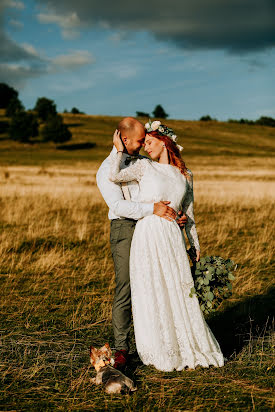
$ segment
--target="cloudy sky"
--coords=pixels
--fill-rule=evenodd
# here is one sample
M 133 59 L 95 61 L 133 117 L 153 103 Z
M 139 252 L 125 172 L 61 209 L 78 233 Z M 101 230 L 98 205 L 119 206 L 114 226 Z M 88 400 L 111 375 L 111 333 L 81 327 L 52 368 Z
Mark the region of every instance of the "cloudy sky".
M 122 0 L 0 0 L 0 80 L 16 88 L 25 107 L 32 108 L 37 98 L 44 96 L 55 100 L 58 111 L 69 110 L 74 106 L 89 114 L 135 115 L 136 110 L 150 113 L 157 104 L 161 104 L 172 119 L 197 119 L 207 114 L 220 120 L 243 117 L 255 119 L 263 115 L 275 117 L 275 0 L 140 0 L 136 1 Z

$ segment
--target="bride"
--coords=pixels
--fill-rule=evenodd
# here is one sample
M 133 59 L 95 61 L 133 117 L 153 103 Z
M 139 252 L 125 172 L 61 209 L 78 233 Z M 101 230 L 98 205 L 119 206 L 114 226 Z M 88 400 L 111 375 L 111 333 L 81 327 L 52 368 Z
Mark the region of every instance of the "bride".
M 130 276 L 132 307 L 136 345 L 137 351 L 143 363 L 147 365 L 154 365 L 158 370 L 165 371 L 182 370 L 187 367 L 194 369 L 198 364 L 204 367 L 215 366 L 220 367 L 224 365 L 224 358 L 219 345 L 203 316 L 197 298 L 189 297 L 190 289 L 194 284 L 187 254 L 184 236 L 175 220 L 168 221 L 154 214 L 143 218 L 137 222 L 131 244 L 130 261 Z M 180 154 L 181 147 L 176 144 L 176 136 L 172 130 L 159 122 L 146 123 L 145 150 L 152 159 L 141 158 L 124 170 L 120 170 L 120 162 L 124 148 L 119 131 L 115 131 L 113 141 L 117 151 L 111 158 L 110 180 L 116 183 L 128 182 L 135 180 L 139 182 L 141 202 L 157 202 L 168 199 L 171 201 L 171 207 L 177 211 L 182 210 L 188 217 L 186 231 L 189 242 L 196 248 L 198 261 L 200 249 L 193 213 L 193 176 L 191 170 L 187 168 Z

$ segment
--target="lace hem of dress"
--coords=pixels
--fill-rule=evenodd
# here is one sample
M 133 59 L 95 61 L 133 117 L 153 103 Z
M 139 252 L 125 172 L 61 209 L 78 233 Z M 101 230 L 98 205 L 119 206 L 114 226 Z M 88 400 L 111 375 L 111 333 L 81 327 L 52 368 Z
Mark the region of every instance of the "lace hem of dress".
M 180 350 L 171 349 L 167 350 L 165 356 L 163 356 L 156 354 L 144 347 L 139 349 L 138 353 L 141 360 L 145 365 L 152 365 L 157 369 L 161 371 L 167 371 L 167 372 L 176 370 L 179 371 L 183 370 L 187 368 L 194 369 L 198 366 L 209 368 L 210 366 L 219 367 L 224 366 L 224 359 L 223 355 L 219 352 L 214 352 L 204 355 L 202 354 L 195 360 L 188 359 Z

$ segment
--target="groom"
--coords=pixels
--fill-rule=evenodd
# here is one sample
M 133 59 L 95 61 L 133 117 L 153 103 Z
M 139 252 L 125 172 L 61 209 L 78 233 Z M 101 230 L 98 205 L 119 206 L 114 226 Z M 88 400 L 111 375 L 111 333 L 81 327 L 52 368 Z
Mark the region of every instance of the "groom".
M 111 250 L 114 263 L 116 284 L 112 312 L 112 322 L 116 349 L 114 367 L 118 369 L 124 369 L 127 361 L 129 346 L 128 341 L 131 322 L 131 296 L 129 270 L 129 262 L 131 242 L 137 220 L 150 215 L 154 214 L 169 220 L 177 218 L 175 210 L 168 206 L 170 202 L 168 200 L 155 203 L 144 203 L 139 201 L 139 184 L 135 181 L 119 184 L 114 183 L 109 180 L 110 166 L 110 157 L 116 155 L 117 151 L 114 146 L 109 156 L 104 160 L 99 169 L 96 176 L 98 187 L 105 201 L 109 208 L 109 212 L 108 216 L 111 221 L 110 238 Z M 138 158 L 142 158 L 139 152 L 144 143 L 145 135 L 145 128 L 139 121 L 131 117 L 125 117 L 118 125 L 118 129 L 125 148 L 123 153 L 120 167 L 123 169 L 134 163 Z M 184 215 L 177 220 L 180 227 L 183 227 L 188 218 Z

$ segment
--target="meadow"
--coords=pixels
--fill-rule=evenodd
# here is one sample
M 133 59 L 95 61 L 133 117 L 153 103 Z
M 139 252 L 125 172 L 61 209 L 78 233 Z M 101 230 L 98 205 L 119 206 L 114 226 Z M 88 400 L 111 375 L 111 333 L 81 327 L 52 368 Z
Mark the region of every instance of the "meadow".
M 0 277 L 1 282 L 0 315 L 0 366 L 1 370 L 0 411 L 74 411 L 133 410 L 204 411 L 269 411 L 274 407 L 273 387 L 274 383 L 274 266 L 274 225 L 275 171 L 274 166 L 275 128 L 215 122 L 167 120 L 167 124 L 175 130 L 184 149 L 183 158 L 194 175 L 195 216 L 202 256 L 217 255 L 233 259 L 238 265 L 231 298 L 224 302 L 217 312 L 207 317 L 207 321 L 217 338 L 228 361 L 223 368 L 200 369 L 179 372 L 165 373 L 141 364 L 134 353 L 135 349 L 133 327 L 131 333 L 131 348 L 133 355 L 126 373 L 137 382 L 138 391 L 130 396 L 106 395 L 100 387 L 94 387 L 89 380 L 96 374 L 89 363 L 89 345 L 100 346 L 107 342 L 113 347 L 111 311 L 114 288 L 114 273 L 109 244 L 109 224 L 106 206 L 97 188 L 95 178 L 97 169 L 112 148 L 112 135 L 120 118 L 65 114 L 64 119 L 73 134 L 72 141 L 58 148 L 54 144 L 37 142 L 22 144 L 10 141 L 5 134 L 0 135 Z M 95 143 L 90 149 L 79 149 L 87 143 Z

